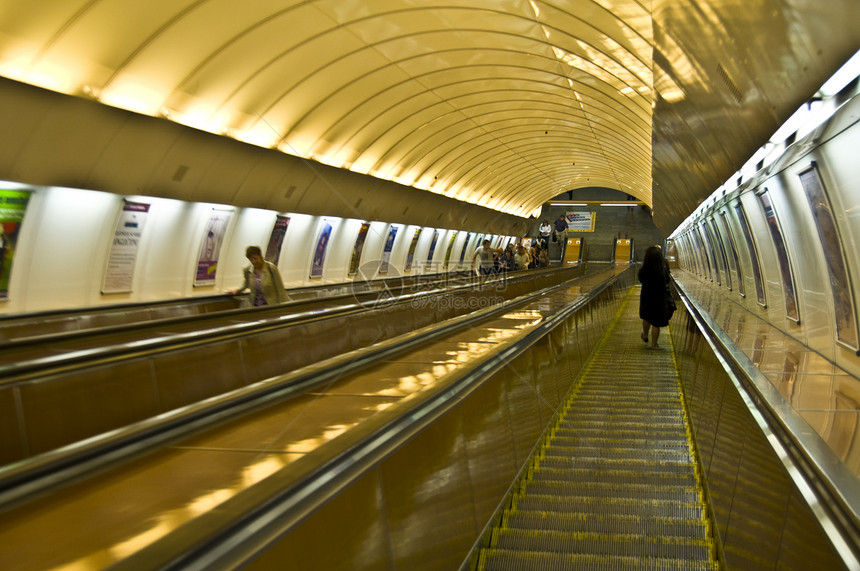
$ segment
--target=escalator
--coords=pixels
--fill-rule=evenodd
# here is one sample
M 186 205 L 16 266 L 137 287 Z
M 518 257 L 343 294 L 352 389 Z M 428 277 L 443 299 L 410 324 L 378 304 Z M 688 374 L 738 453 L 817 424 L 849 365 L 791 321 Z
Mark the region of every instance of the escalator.
M 653 351 L 637 341 L 641 326 L 637 310 L 638 295 L 628 295 L 614 321 L 595 350 L 554 421 L 485 532 L 480 549 L 474 552 L 470 567 L 481 570 L 590 569 L 670 569 L 701 570 L 718 568 L 712 527 L 673 354 L 669 330 L 662 329 L 661 347 Z

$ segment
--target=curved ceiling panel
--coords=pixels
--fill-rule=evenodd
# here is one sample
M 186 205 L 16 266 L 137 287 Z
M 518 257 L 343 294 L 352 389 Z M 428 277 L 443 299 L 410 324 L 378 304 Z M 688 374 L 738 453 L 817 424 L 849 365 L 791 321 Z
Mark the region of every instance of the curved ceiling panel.
M 166 118 L 187 126 L 525 217 L 561 192 L 582 187 L 606 187 L 629 193 L 653 207 L 656 224 L 667 234 L 751 155 L 824 79 L 860 47 L 855 25 L 860 19 L 860 4 L 855 0 L 765 0 L 753 3 L 724 0 L 464 0 L 442 4 L 427 0 L 147 0 L 0 0 L 0 75 L 143 114 Z
M 514 0 L 473 0 L 442 6 L 420 1 L 345 2 L 341 0 L 236 2 L 232 0 L 165 0 L 131 3 L 120 0 L 58 0 L 26 3 L 4 1 L 2 75 L 152 116 L 163 116 L 186 125 L 526 217 L 548 199 L 570 188 L 599 185 L 622 190 L 651 203 L 652 42 L 650 13 L 637 1 L 611 2 L 611 11 L 599 1 L 549 2 Z

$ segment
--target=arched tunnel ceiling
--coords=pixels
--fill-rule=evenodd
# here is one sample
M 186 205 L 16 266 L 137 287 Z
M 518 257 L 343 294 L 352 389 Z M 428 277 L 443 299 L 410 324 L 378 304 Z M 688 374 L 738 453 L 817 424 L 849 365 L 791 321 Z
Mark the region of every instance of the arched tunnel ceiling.
M 733 0 L 458 0 L 446 3 L 417 0 L 147 0 L 0 0 L 0 75 L 20 81 L 181 124 L 525 217 L 561 192 L 582 187 L 606 187 L 629 193 L 653 207 L 657 226 L 668 233 L 735 170 L 858 46 L 859 4 L 856 0 L 764 0 L 752 3 Z

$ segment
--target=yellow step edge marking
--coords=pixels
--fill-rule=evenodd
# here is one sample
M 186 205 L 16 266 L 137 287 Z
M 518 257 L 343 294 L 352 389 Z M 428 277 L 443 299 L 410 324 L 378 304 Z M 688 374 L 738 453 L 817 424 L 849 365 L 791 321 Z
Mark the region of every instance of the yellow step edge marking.
M 675 383 L 681 396 L 684 422 L 688 440 L 695 462 L 694 473 L 699 495 L 703 508 L 702 515 L 706 529 L 706 534 L 710 541 L 708 550 L 710 563 L 714 569 L 718 569 L 719 565 L 716 553 L 716 536 L 714 528 L 714 519 L 711 506 L 705 490 L 704 479 L 701 469 L 699 452 L 693 434 L 688 405 L 681 378 L 680 371 L 674 346 L 674 339 L 667 327 L 667 333 L 671 350 L 672 365 L 675 373 Z

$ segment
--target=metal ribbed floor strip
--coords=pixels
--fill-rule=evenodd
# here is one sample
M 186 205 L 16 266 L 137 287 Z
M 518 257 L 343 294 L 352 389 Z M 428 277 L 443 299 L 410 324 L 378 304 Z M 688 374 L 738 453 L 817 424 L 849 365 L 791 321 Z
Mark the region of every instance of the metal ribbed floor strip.
M 488 532 L 476 564 L 479 570 L 557 570 L 586 569 L 591 571 L 641 569 L 717 570 L 710 523 L 690 435 L 668 329 L 661 330 L 660 348 L 652 351 L 640 340 L 641 322 L 638 317 L 638 286 L 632 289 L 577 382 L 498 517 L 499 524 Z

